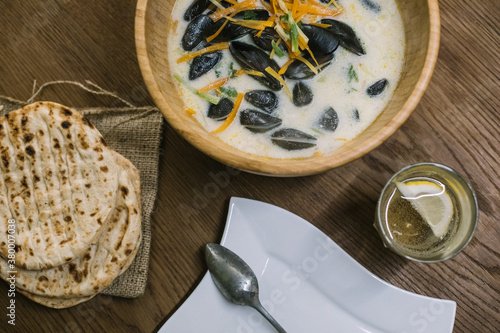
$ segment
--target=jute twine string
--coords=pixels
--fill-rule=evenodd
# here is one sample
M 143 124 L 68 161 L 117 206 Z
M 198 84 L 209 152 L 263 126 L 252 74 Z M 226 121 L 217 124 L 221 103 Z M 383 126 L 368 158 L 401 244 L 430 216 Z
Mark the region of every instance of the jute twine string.
M 141 188 L 143 211 L 143 220 L 142 224 L 143 238 L 140 248 L 134 262 L 128 270 L 114 281 L 112 285 L 101 293 L 121 297 L 134 298 L 143 294 L 146 287 L 151 239 L 151 231 L 150 222 L 157 191 L 157 187 L 159 152 L 162 134 L 163 118 L 158 109 L 152 106 L 139 107 L 122 98 L 115 93 L 108 91 L 89 81 L 80 82 L 59 80 L 45 83 L 38 88 L 35 80 L 33 87 L 32 96 L 25 102 L 8 97 L 0 96 L 0 116 L 38 100 L 42 93 L 50 87 L 58 85 L 71 85 L 76 86 L 92 94 L 110 96 L 123 103 L 123 107 L 106 107 L 76 108 L 77 111 L 84 115 L 99 129 L 109 146 L 131 161 L 139 169 L 141 176 Z M 57 98 L 53 101 L 57 103 Z

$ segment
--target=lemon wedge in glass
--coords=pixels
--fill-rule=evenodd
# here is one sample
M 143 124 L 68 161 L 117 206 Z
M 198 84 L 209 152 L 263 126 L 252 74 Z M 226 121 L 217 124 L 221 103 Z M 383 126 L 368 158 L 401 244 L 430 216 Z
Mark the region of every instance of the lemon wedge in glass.
M 395 182 L 398 189 L 402 194 L 404 199 L 408 200 L 416 211 L 420 214 L 423 219 L 430 227 L 435 236 L 439 238 L 443 236 L 447 233 L 449 225 L 453 217 L 453 204 L 450 196 L 446 193 L 444 184 L 423 180 L 417 180 L 419 181 Z

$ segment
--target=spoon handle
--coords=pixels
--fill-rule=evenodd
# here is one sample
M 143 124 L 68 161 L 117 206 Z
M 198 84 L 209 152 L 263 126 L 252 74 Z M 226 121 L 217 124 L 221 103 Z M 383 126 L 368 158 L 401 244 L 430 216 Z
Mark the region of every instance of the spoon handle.
M 286 332 L 283 328 L 268 312 L 261 304 L 261 303 L 257 301 L 252 305 L 279 333 L 286 333 Z

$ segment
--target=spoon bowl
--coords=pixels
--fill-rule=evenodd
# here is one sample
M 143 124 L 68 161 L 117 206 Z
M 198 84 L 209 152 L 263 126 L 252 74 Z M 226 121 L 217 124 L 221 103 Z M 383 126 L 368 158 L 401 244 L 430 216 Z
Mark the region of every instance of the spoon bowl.
M 267 311 L 260 302 L 259 297 L 259 289 L 257 277 L 249 266 L 237 255 L 222 245 L 211 243 L 206 245 L 205 258 L 214 283 L 226 299 L 237 305 L 243 305 L 252 307 L 258 311 L 280 333 L 287 333 Z

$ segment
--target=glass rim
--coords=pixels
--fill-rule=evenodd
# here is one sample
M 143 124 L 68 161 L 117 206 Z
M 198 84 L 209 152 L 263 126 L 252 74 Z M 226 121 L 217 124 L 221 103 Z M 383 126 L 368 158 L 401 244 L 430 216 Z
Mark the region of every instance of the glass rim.
M 380 235 L 385 246 L 397 254 L 403 257 L 417 262 L 428 263 L 435 263 L 447 260 L 462 252 L 465 247 L 470 243 L 476 231 L 479 219 L 479 209 L 476 195 L 469 182 L 458 172 L 452 168 L 438 163 L 428 162 L 423 162 L 419 163 L 413 164 L 404 167 L 395 173 L 387 182 L 381 192 L 377 203 L 375 227 Z M 471 206 L 474 211 L 472 215 L 473 220 L 471 224 L 472 228 L 463 239 L 459 246 L 448 255 L 437 259 L 425 259 L 417 258 L 402 251 L 401 249 L 394 246 L 394 242 L 388 237 L 386 229 L 382 225 L 382 221 L 383 221 L 381 213 L 381 201 L 383 196 L 387 191 L 389 186 L 396 177 L 407 170 L 419 167 L 424 167 L 427 166 L 436 167 L 446 171 L 453 175 L 459 182 L 463 184 L 471 203 Z

